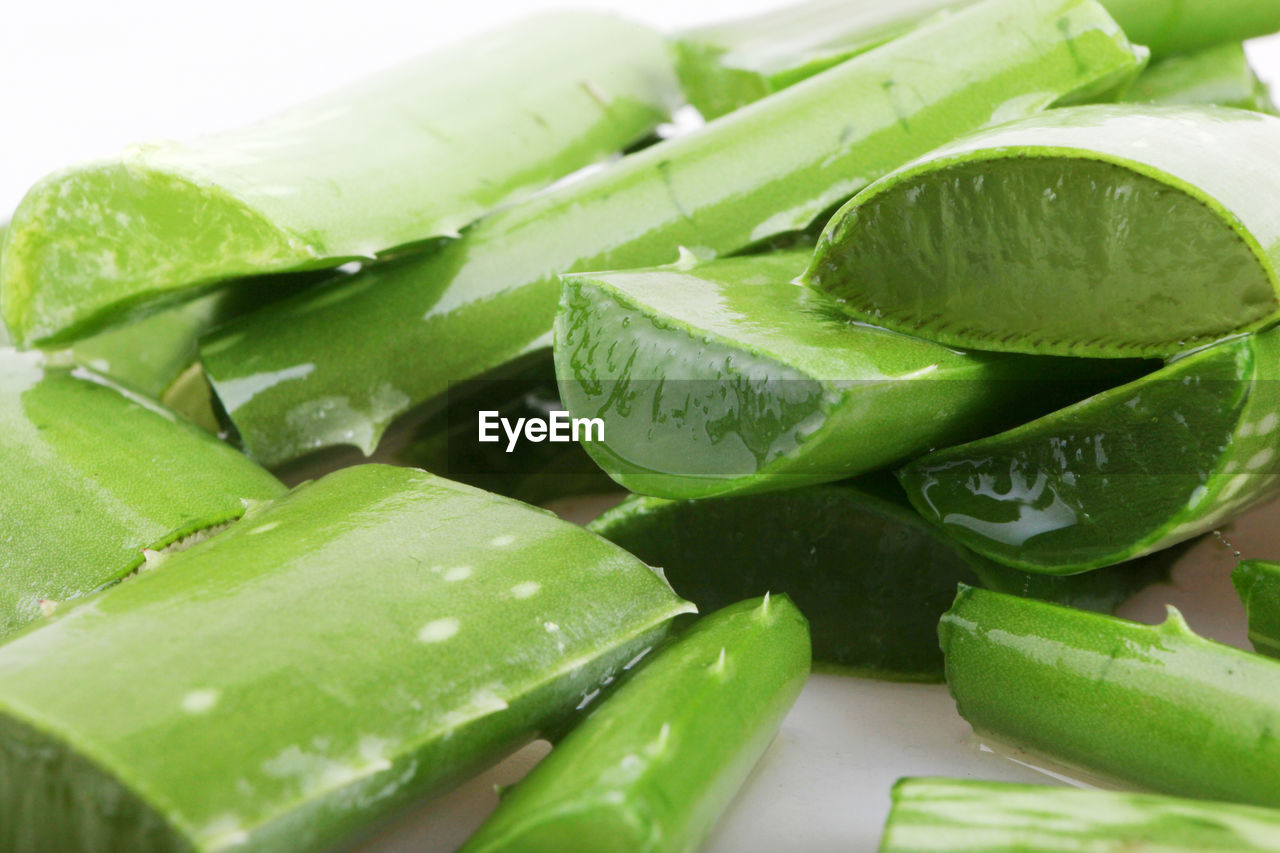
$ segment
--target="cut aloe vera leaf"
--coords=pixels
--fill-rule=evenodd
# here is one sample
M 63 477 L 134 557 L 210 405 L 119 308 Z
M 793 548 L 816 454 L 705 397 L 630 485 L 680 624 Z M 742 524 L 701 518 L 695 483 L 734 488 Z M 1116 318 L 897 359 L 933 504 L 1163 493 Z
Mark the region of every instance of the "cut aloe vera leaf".
M 1160 626 L 1150 626 L 985 590 L 963 587 L 950 611 L 942 619 L 938 632 L 946 661 L 946 679 L 960 713 L 978 733 L 1016 744 L 1060 761 L 1166 793 L 1267 806 L 1280 806 L 1280 744 L 1273 735 L 1280 723 L 1280 662 L 1195 636 L 1174 608 Z
M 46 367 L 39 354 L 0 350 L 0 573 L 0 637 L 51 612 L 68 599 L 83 596 L 134 572 L 157 554 L 240 518 L 248 503 L 275 498 L 285 490 L 276 479 L 230 447 L 147 400 L 121 391 L 87 370 Z
M 891 5 L 863 0 L 819 0 L 769 11 L 757 16 L 712 24 L 681 32 L 673 41 L 677 75 L 688 100 L 707 120 L 724 115 L 907 33 L 943 9 L 961 7 L 969 3 L 938 0 L 902 0 Z
M 943 147 L 876 183 L 839 211 L 825 230 L 804 281 L 838 298 L 850 316 L 952 345 L 976 349 L 1082 356 L 1167 356 L 1230 334 L 1261 328 L 1280 318 L 1280 204 L 1280 118 L 1217 107 L 1101 106 L 1057 110 L 980 133 Z
M 213 337 L 202 348 L 202 361 L 225 408 L 252 456 L 271 465 L 335 443 L 353 445 L 369 453 L 394 417 L 443 393 L 451 382 L 470 379 L 532 350 L 548 347 L 563 272 L 652 266 L 676 261 L 681 245 L 699 254 L 728 255 L 808 225 L 886 171 L 969 130 L 1043 109 L 1068 94 L 1127 77 L 1142 63 L 1135 50 L 1093 0 L 996 0 L 920 30 L 753 107 L 625 158 L 620 164 L 482 220 L 458 241 L 438 252 L 370 269 L 348 284 L 273 306 Z
M 187 142 L 137 145 L 116 158 L 56 173 L 35 186 L 17 209 L 5 248 L 0 292 L 5 320 L 22 345 L 62 343 L 196 294 L 214 283 L 237 276 L 332 266 L 455 232 L 487 212 L 619 150 L 663 121 L 678 92 L 663 36 L 645 27 L 589 12 L 541 16 L 469 39 L 245 128 Z
M 634 492 L 672 498 L 698 498 L 829 482 L 897 464 L 933 448 L 1014 425 L 1138 374 L 1138 365 L 961 352 L 917 338 L 850 322 L 828 296 L 792 283 L 807 261 L 808 252 L 790 252 L 628 272 L 583 274 L 566 278 L 555 326 L 555 354 L 561 397 L 574 418 L 599 419 L 603 438 L 583 443 L 588 453 L 619 483 Z
M 869 0 L 812 0 L 745 18 L 698 27 L 679 34 L 674 41 L 678 75 L 689 101 L 708 118 L 722 115 L 796 83 L 911 31 L 931 17 L 971 6 L 975 0 L 901 0 L 891 5 Z M 1270 0 L 1102 0 L 1102 4 L 1135 44 L 1146 45 L 1158 59 L 1214 47 L 1225 42 L 1239 42 L 1280 30 L 1280 7 Z
M 1260 80 L 1251 65 L 1241 43 L 1227 43 L 1182 56 L 1171 57 L 1154 63 L 1143 72 L 1121 98 L 1124 102 L 1163 105 L 1177 105 L 1214 104 L 1276 114 L 1268 86 Z
M 1164 548 L 1205 532 L 1275 493 L 1280 481 L 1280 330 L 1230 339 L 1175 360 L 1154 373 L 1004 433 L 929 454 L 900 469 L 899 477 L 915 507 L 959 542 L 1001 563 L 1034 572 L 1067 574 L 1105 566 Z
M 806 620 L 784 595 L 740 602 L 703 618 L 634 672 L 505 797 L 497 810 L 462 849 L 462 853 L 586 850 L 684 853 L 699 847 L 771 741 L 809 675 L 810 649 Z
M 613 545 L 550 514 L 412 469 L 369 464 L 336 472 L 252 512 L 228 531 L 0 646 L 0 848 L 71 850 L 298 851 L 329 849 L 404 806 L 513 750 L 549 726 L 558 726 L 605 681 L 661 638 L 672 616 L 691 611 L 651 569 Z
M 1127 792 L 942 778 L 905 778 L 893 787 L 892 805 L 879 853 L 916 853 L 927 850 L 984 853 L 1119 853 L 1148 850 L 1166 853 L 1246 853 L 1280 850 L 1280 811 L 1258 807 Z
M 1245 608 L 1247 614 L 1249 639 L 1256 651 L 1274 657 L 1280 657 L 1280 563 L 1260 560 L 1246 560 L 1240 562 L 1232 573 L 1232 582 Z
M 788 594 L 810 621 L 814 661 L 825 668 L 888 680 L 941 681 L 943 663 L 936 636 L 937 621 L 951 603 L 958 583 L 978 584 L 998 590 L 1108 612 L 1139 589 L 1167 576 L 1167 565 L 1155 559 L 1072 577 L 1033 575 L 999 566 L 957 544 L 917 516 L 893 481 L 874 479 L 772 493 L 690 501 L 633 496 L 592 522 L 589 528 L 663 571 L 678 593 L 706 613 L 769 591 Z

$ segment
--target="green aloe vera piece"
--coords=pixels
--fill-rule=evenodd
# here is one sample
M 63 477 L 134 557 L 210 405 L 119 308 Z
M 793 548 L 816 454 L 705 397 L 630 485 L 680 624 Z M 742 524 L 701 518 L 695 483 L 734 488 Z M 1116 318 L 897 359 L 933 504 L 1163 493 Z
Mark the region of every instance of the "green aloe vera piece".
M 274 498 L 285 490 L 275 478 L 223 443 L 146 400 L 123 393 L 87 370 L 47 367 L 38 353 L 0 349 L 0 588 L 0 637 L 51 612 L 63 601 L 85 595 L 128 575 L 144 564 L 144 550 L 158 553 L 242 516 L 248 503 Z
M 476 377 L 532 350 L 548 347 L 563 272 L 654 266 L 677 260 L 680 245 L 700 254 L 726 255 L 806 226 L 876 178 L 911 158 L 974 128 L 1042 110 L 1066 95 L 1127 79 L 1142 64 L 1138 54 L 1094 0 L 996 0 L 925 28 L 755 106 L 629 156 L 616 166 L 489 217 L 437 253 L 378 266 L 346 284 L 271 307 L 213 336 L 202 348 L 202 360 L 222 403 L 252 456 L 270 465 L 334 443 L 358 446 L 368 454 L 394 417 L 441 394 L 450 383 Z
M 964 353 L 914 337 L 850 322 L 826 295 L 791 283 L 808 261 L 808 252 L 782 252 L 672 267 L 566 277 L 555 328 L 555 354 L 561 397 L 572 416 L 602 420 L 603 438 L 583 445 L 608 474 L 631 491 L 671 498 L 697 498 L 830 482 L 900 463 L 932 448 L 995 432 L 1105 387 L 1105 377 L 1121 382 L 1137 374 L 1136 367 L 1078 360 Z
M 735 604 L 703 618 L 653 656 L 570 733 L 532 773 L 505 796 L 498 809 L 462 849 L 463 853 L 587 850 L 626 853 L 683 853 L 699 847 L 769 744 L 809 675 L 810 651 L 806 620 L 786 597 L 764 597 Z
M 1248 621 L 1249 638 L 1256 652 L 1280 658 L 1280 563 L 1261 560 L 1246 560 L 1240 562 L 1232 573 L 1232 582 L 1245 608 Z
M 1137 793 L 941 778 L 905 778 L 893 787 L 891 809 L 879 853 L 916 853 L 927 850 L 982 853 L 1130 853 L 1148 851 L 1166 853 L 1280 851 L 1280 810 Z
M 1143 72 L 1121 98 L 1125 102 L 1168 105 L 1189 104 L 1214 104 L 1276 114 L 1268 86 L 1260 80 L 1250 64 L 1243 45 L 1239 43 L 1226 43 L 1181 56 L 1171 57 L 1154 63 Z
M 722 115 L 796 83 L 911 31 L 932 16 L 973 6 L 974 0 L 900 0 L 892 4 L 871 0 L 811 0 L 745 18 L 698 27 L 679 34 L 674 41 L 679 79 L 691 103 L 708 118 Z M 1159 59 L 1216 47 L 1225 42 L 1239 42 L 1280 30 L 1280 6 L 1269 0 L 1102 0 L 1102 4 L 1134 43 L 1148 46 Z
M 327 849 L 556 725 L 661 636 L 672 616 L 692 610 L 649 568 L 615 546 L 547 513 L 409 468 L 369 465 L 338 471 L 252 512 L 230 530 L 0 646 L 0 846 L 7 850 L 300 851 Z
M 1067 574 L 1104 566 L 1152 552 L 1199 535 L 1275 493 L 1280 480 L 1280 329 L 1227 340 L 1179 358 L 1152 374 L 1006 432 L 924 456 L 898 471 L 913 506 L 959 542 L 1002 563 L 1033 572 Z
M 788 594 L 810 621 L 814 661 L 825 667 L 884 680 L 941 681 L 943 663 L 936 637 L 937 620 L 952 602 L 957 583 L 966 583 L 1108 613 L 1137 590 L 1168 575 L 1164 560 L 1152 559 L 1068 578 L 1023 573 L 993 563 L 954 542 L 917 516 L 892 480 L 868 479 L 771 493 L 692 501 L 677 501 L 635 496 L 597 518 L 589 528 L 652 565 L 660 567 L 675 590 L 705 613 L 769 591 Z
M 1266 327 L 1280 316 L 1280 118 L 1227 108 L 1099 105 L 1056 110 L 968 137 L 931 153 L 868 188 L 836 214 L 824 232 L 804 281 L 833 295 L 853 317 L 951 345 L 980 349 L 1082 356 L 1170 355 L 1229 334 Z
M 137 145 L 115 158 L 53 174 L 33 188 L 17 210 L 3 251 L 2 308 L 11 333 L 21 345 L 64 343 L 196 294 L 227 278 L 335 265 L 455 232 L 487 212 L 622 148 L 664 119 L 677 89 L 663 37 L 646 27 L 591 13 L 562 13 L 534 18 L 461 42 L 245 128 L 186 142 Z
M 1158 627 L 984 590 L 962 587 L 951 610 L 942 619 L 938 632 L 946 661 L 946 679 L 961 715 L 981 734 L 1005 740 L 1062 761 L 1165 793 L 1275 807 L 1280 805 L 1280 743 L 1273 734 L 1280 725 L 1280 662 L 1204 639 L 1192 633 L 1176 610 Z

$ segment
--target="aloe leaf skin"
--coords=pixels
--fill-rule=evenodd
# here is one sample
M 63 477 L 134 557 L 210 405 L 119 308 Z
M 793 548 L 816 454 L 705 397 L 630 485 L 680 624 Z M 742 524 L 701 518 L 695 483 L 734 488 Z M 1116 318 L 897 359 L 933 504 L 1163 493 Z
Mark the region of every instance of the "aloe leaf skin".
M 1174 608 L 1160 626 L 1151 626 L 980 589 L 962 587 L 951 610 L 940 620 L 939 638 L 946 660 L 946 680 L 961 715 L 981 734 L 1025 747 L 1065 763 L 1107 775 L 1162 793 L 1273 807 L 1280 805 L 1280 744 L 1272 734 L 1280 724 L 1280 662 L 1207 640 L 1193 634 Z
M 1242 43 L 1226 43 L 1185 55 L 1172 57 L 1153 63 L 1135 81 L 1119 100 L 1131 103 L 1166 105 L 1214 104 L 1272 114 L 1277 112 L 1267 85 L 1259 79 L 1249 62 Z
M 366 464 L 336 472 L 257 509 L 228 530 L 0 645 L 0 846 L 7 850 L 307 851 L 330 848 L 564 721 L 586 698 L 662 637 L 672 616 L 691 611 L 651 569 L 611 544 L 547 513 L 409 468 Z
M 563 273 L 651 266 L 676 261 L 681 245 L 700 255 L 726 255 L 806 226 L 877 177 L 913 157 L 979 126 L 1037 112 L 1070 93 L 1129 76 L 1141 65 L 1140 56 L 1093 0 L 997 0 L 941 21 L 745 110 L 629 156 L 617 165 L 483 220 L 441 251 L 368 270 L 349 284 L 267 308 L 206 341 L 201 356 L 215 389 L 253 457 L 271 465 L 322 447 L 347 443 L 370 453 L 392 418 L 443 393 L 449 383 L 475 377 L 529 351 L 548 347 Z
M 1240 562 L 1232 573 L 1231 579 L 1247 614 L 1249 638 L 1256 652 L 1273 657 L 1280 657 L 1280 563 L 1260 560 L 1246 560 Z
M 1138 374 L 1137 364 L 964 353 L 917 338 L 850 322 L 828 296 L 792 283 L 808 259 L 807 252 L 789 252 L 627 272 L 567 276 L 555 327 L 555 353 L 561 397 L 573 417 L 601 420 L 603 437 L 583 445 L 609 475 L 630 491 L 662 497 L 688 499 L 794 487 L 838 480 L 898 464 L 930 449 L 1007 428 Z
M 810 0 L 742 19 L 731 20 L 687 30 L 673 39 L 678 78 L 689 100 L 707 118 L 721 116 L 902 36 L 932 17 L 971 6 L 975 0 L 903 0 L 890 4 L 865 0 Z M 1237 43 L 1280 30 L 1280 7 L 1268 0 L 1102 0 L 1102 4 L 1134 43 L 1148 47 L 1156 59 L 1218 48 L 1223 43 Z
M 924 456 L 897 472 L 914 507 L 956 540 L 998 562 L 1032 572 L 1068 574 L 1106 566 L 1162 549 L 1205 532 L 1274 494 L 1280 484 L 1280 380 L 1280 329 L 1224 341 L 1175 360 L 1153 373 L 1006 432 Z
M 894 482 L 876 478 L 772 493 L 690 501 L 633 496 L 592 522 L 589 528 L 661 570 L 677 592 L 707 613 L 768 591 L 787 594 L 810 621 L 814 662 L 824 669 L 887 680 L 940 682 L 944 665 L 936 637 L 937 620 L 950 604 L 960 582 L 1107 612 L 1149 583 L 1168 577 L 1166 565 L 1151 559 L 1069 578 L 1027 574 L 995 564 L 955 543 L 916 515 Z
M 1262 853 L 1280 850 L 1280 812 L 1266 808 L 1126 792 L 941 778 L 906 778 L 893 786 L 892 807 L 879 851 L 883 853 L 917 853 L 930 850 L 982 853 L 1131 853 L 1135 851 L 1159 851 L 1163 853 Z
M 739 602 L 702 618 L 637 669 L 504 798 L 498 809 L 462 849 L 461 853 L 585 850 L 625 853 L 682 853 L 699 847 L 773 738 L 809 675 L 810 647 L 806 620 L 784 595 Z
M 38 353 L 0 350 L 0 590 L 0 638 L 41 617 L 67 600 L 88 594 L 137 570 L 144 562 L 144 549 L 157 553 L 194 534 L 234 521 L 245 512 L 245 503 L 275 498 L 285 490 L 275 478 L 223 443 L 143 398 L 127 396 L 87 370 L 47 367 Z
M 1224 336 L 1266 327 L 1280 316 L 1280 118 L 1227 108 L 1098 105 L 1060 109 L 970 136 L 923 157 L 867 189 L 838 212 L 825 229 L 804 281 L 838 298 L 852 317 L 954 346 L 976 349 L 1079 356 L 1169 356 Z
M 133 146 L 118 157 L 52 174 L 34 187 L 17 209 L 3 253 L 3 315 L 15 339 L 23 346 L 64 343 L 198 294 L 219 281 L 241 276 L 332 266 L 456 232 L 484 214 L 625 147 L 664 119 L 678 89 L 663 36 L 647 27 L 592 13 L 561 13 L 518 22 L 417 59 L 250 126 L 186 143 L 163 142 Z

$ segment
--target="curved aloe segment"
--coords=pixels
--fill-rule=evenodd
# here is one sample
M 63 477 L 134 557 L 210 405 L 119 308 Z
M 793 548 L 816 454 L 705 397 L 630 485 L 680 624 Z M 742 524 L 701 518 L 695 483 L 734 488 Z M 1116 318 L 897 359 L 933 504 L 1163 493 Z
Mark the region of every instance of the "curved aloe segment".
M 131 573 L 144 563 L 144 550 L 161 551 L 190 536 L 237 519 L 245 512 L 246 503 L 274 498 L 285 488 L 266 472 L 223 443 L 151 403 L 122 393 L 88 371 L 45 367 L 38 354 L 0 350 L 0 540 L 0 637 L 52 611 L 64 600 L 88 594 Z
M 1280 318 L 1280 207 L 1280 118 L 1218 107 L 1085 106 L 1054 111 L 974 135 L 927 155 L 868 188 L 836 214 L 824 232 L 804 281 L 837 297 L 850 316 L 947 344 L 978 349 L 1081 356 L 1170 355 L 1229 334 L 1261 328 Z
M 792 283 L 810 255 L 793 252 L 728 259 L 699 265 L 567 276 L 555 325 L 555 354 L 561 397 L 573 417 L 600 419 L 604 436 L 583 446 L 617 482 L 634 492 L 672 498 L 695 498 L 792 487 L 837 480 L 899 463 L 931 448 L 990 433 L 1048 411 L 1104 386 L 1104 376 L 1123 381 L 1136 373 L 1133 365 L 964 353 L 917 338 L 849 322 L 831 298 Z
M 1280 479 L 1280 329 L 1231 339 L 1188 355 L 1147 376 L 1001 434 L 930 454 L 905 466 L 898 475 L 916 509 L 962 543 L 1002 563 L 1033 572 L 1067 574 L 1104 566 L 1156 551 L 1205 532 L 1276 492 Z
M 705 613 L 769 591 L 788 594 L 810 621 L 814 661 L 840 670 L 883 679 L 922 681 L 942 680 L 942 658 L 936 639 L 937 620 L 950 604 L 958 583 L 967 583 L 1090 609 L 1110 611 L 1138 589 L 1167 575 L 1165 566 L 1152 560 L 1073 577 L 1036 576 L 999 566 L 956 544 L 917 516 L 892 481 L 868 480 L 773 493 L 694 501 L 633 497 L 596 519 L 589 528 L 663 571 L 678 593 Z
M 767 597 L 735 604 L 701 619 L 637 670 L 503 799 L 498 809 L 461 850 L 467 853 L 585 850 L 636 853 L 684 853 L 698 848 L 770 743 L 809 675 L 810 649 L 806 620 L 786 597 Z
M 979 733 L 1015 743 L 1061 761 L 1167 793 L 1268 806 L 1280 806 L 1280 743 L 1273 735 L 1280 723 L 1280 662 L 1203 639 L 1190 631 L 1176 609 L 1157 627 L 963 586 L 952 608 L 942 619 L 938 632 L 946 661 L 946 679 L 960 713 Z
M 685 31 L 674 40 L 678 75 L 689 101 L 709 118 L 728 113 L 901 36 L 935 15 L 972 6 L 975 0 L 903 0 L 890 4 L 868 0 L 811 0 L 746 18 L 713 24 Z M 1280 8 L 1269 0 L 1102 0 L 1102 4 L 1134 43 L 1149 47 L 1157 59 L 1214 48 L 1225 42 L 1239 42 L 1280 30 Z
M 1248 620 L 1249 638 L 1255 650 L 1272 657 L 1280 657 L 1280 564 L 1261 560 L 1247 560 L 1239 563 L 1230 577 L 1245 608 Z
M 1182 56 L 1171 57 L 1154 63 L 1143 72 L 1120 99 L 1127 102 L 1166 105 L 1191 104 L 1215 104 L 1273 114 L 1277 112 L 1267 85 L 1260 80 L 1250 64 L 1243 45 L 1239 43 L 1227 43 Z
M 563 272 L 654 266 L 676 260 L 681 245 L 701 254 L 729 254 L 807 225 L 886 171 L 966 131 L 1045 108 L 1065 95 L 1125 78 L 1141 64 L 1136 52 L 1093 0 L 996 0 L 924 28 L 758 105 L 627 157 L 620 164 L 484 220 L 437 253 L 387 264 L 360 274 L 348 285 L 273 306 L 215 336 L 202 347 L 202 359 L 223 404 L 252 455 L 270 465 L 334 443 L 354 445 L 368 453 L 395 416 L 440 394 L 453 382 L 472 378 L 549 342 Z
M 1120 853 L 1149 850 L 1164 853 L 1244 853 L 1280 851 L 1280 811 L 1258 807 L 1125 792 L 941 778 L 907 778 L 893 786 L 891 809 L 879 853 L 915 853 L 926 850 L 946 850 L 955 853 Z
M 452 233 L 489 211 L 622 148 L 662 121 L 677 89 L 663 37 L 645 27 L 592 13 L 541 16 L 470 39 L 245 128 L 187 142 L 137 145 L 116 158 L 55 173 L 33 188 L 16 211 L 6 244 L 0 286 L 4 317 L 17 341 L 24 345 L 64 342 L 198 294 L 207 286 L 231 277 L 330 266 Z
M 690 610 L 654 572 L 616 547 L 553 515 L 412 469 L 372 465 L 337 471 L 253 512 L 230 530 L 0 646 L 0 847 L 11 850 L 302 851 L 327 849 L 416 799 L 501 756 L 567 715 L 662 636 L 671 617 Z
M 728 113 L 796 83 L 911 31 L 926 19 L 944 9 L 961 7 L 969 3 L 939 0 L 904 0 L 891 4 L 861 0 L 818 0 L 766 12 L 752 17 L 722 22 L 684 31 L 673 40 L 677 75 L 690 103 L 708 120 Z

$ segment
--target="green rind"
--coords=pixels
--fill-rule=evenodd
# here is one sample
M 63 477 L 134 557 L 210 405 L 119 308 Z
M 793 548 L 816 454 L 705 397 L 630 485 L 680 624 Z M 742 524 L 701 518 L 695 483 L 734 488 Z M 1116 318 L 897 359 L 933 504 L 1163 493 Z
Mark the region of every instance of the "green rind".
M 252 456 L 271 465 L 335 443 L 353 445 L 370 452 L 392 418 L 442 393 L 450 383 L 472 378 L 549 342 L 562 272 L 653 266 L 676 260 L 681 245 L 699 254 L 727 255 L 810 224 L 830 208 L 907 159 L 982 126 L 1037 112 L 1072 92 L 1125 78 L 1142 62 L 1101 8 L 1091 0 L 998 0 L 931 25 L 756 105 L 628 157 L 616 166 L 488 218 L 436 254 L 371 269 L 346 286 L 272 307 L 212 338 L 201 350 L 206 369 Z M 230 382 L 290 376 L 246 399 L 225 393 Z
M 766 749 L 809 675 L 810 651 L 806 620 L 784 595 L 740 602 L 701 619 L 636 671 L 504 798 L 498 809 L 461 850 L 466 853 L 586 850 L 625 853 L 677 853 L 697 849 Z
M 913 511 L 894 483 L 871 479 L 783 492 L 694 501 L 676 501 L 634 496 L 592 522 L 588 528 L 659 568 L 676 591 L 706 613 L 765 592 L 788 594 L 809 620 L 815 664 L 838 671 L 894 681 L 941 681 L 944 663 L 936 640 L 936 622 L 952 601 L 957 583 L 966 583 L 1108 613 L 1137 590 L 1168 575 L 1166 565 L 1150 560 L 1068 578 L 1028 574 L 996 565 L 940 534 Z
M 1011 742 L 1069 764 L 1169 794 L 1273 807 L 1280 805 L 1280 743 L 1274 735 L 1280 725 L 1280 662 L 1206 640 L 1193 634 L 1175 610 L 1157 627 L 963 586 L 952 608 L 942 619 L 938 631 L 946 662 L 946 679 L 960 713 L 981 734 Z
M 1261 560 L 1246 560 L 1240 562 L 1232 572 L 1231 580 L 1245 609 L 1248 622 L 1248 634 L 1255 651 L 1273 657 L 1280 657 L 1280 564 Z
M 920 339 L 850 322 L 830 298 L 792 282 L 807 261 L 808 252 L 790 252 L 628 272 L 584 274 L 566 278 L 555 325 L 555 353 L 561 397 L 573 417 L 601 419 L 604 438 L 583 445 L 609 475 L 632 492 L 679 499 L 702 498 L 831 482 L 898 464 L 931 449 L 999 431 L 1138 374 L 1137 365 L 964 353 Z
M 970 853 L 1130 853 L 1134 851 L 1238 853 L 1280 851 L 1280 810 L 1125 792 L 937 778 L 907 778 L 894 784 L 892 805 L 879 853 L 919 853 L 932 850 Z
M 549 514 L 411 469 L 363 465 L 330 475 L 257 510 L 229 530 L 169 559 L 160 568 L 69 609 L 0 647 L 0 776 L 11 793 L 21 780 L 39 778 L 40 785 L 0 801 L 0 847 L 12 850 L 19 839 L 33 839 L 37 849 L 56 849 L 69 838 L 91 841 L 84 849 L 123 850 L 144 830 L 159 833 L 147 849 L 286 853 L 329 848 L 556 725 L 663 634 L 671 617 L 691 610 L 644 564 L 601 539 Z
M 1146 69 L 1120 99 L 1124 102 L 1161 105 L 1179 105 L 1212 104 L 1277 114 L 1268 86 L 1260 80 L 1250 64 L 1242 43 L 1225 43 L 1182 56 L 1171 57 L 1154 63 Z
M 916 510 L 959 542 L 1001 563 L 1031 572 L 1069 574 L 1105 566 L 1157 551 L 1205 532 L 1272 495 L 1280 484 L 1280 329 L 1225 341 L 1188 355 L 1147 376 L 1001 434 L 930 454 L 905 466 L 897 474 Z
M 39 355 L 0 350 L 0 515 L 0 637 L 10 633 L 66 600 L 86 595 L 135 571 L 144 561 L 144 549 L 158 552 L 190 535 L 235 520 L 245 512 L 246 504 L 278 497 L 285 489 L 275 478 L 226 445 L 143 398 L 130 396 L 86 370 L 45 367 Z
M 1061 109 L 978 133 L 930 153 L 874 184 L 841 209 L 828 224 L 803 281 L 838 298 L 850 316 L 952 345 L 976 349 L 1078 356 L 1169 356 L 1230 334 L 1260 329 L 1280 319 L 1280 118 L 1219 107 L 1102 106 Z M 959 250 L 992 239 L 1015 251 Z M 905 229 L 910 229 L 913 252 L 896 251 Z
M 677 87 L 663 38 L 646 27 L 583 11 L 542 16 L 474 37 L 248 127 L 185 143 L 136 145 L 117 158 L 52 174 L 33 189 L 19 206 L 4 249 L 0 292 L 4 317 L 17 342 L 25 346 L 65 343 L 190 298 L 227 278 L 338 265 L 432 238 L 452 235 L 485 213 L 621 149 L 664 120 Z

